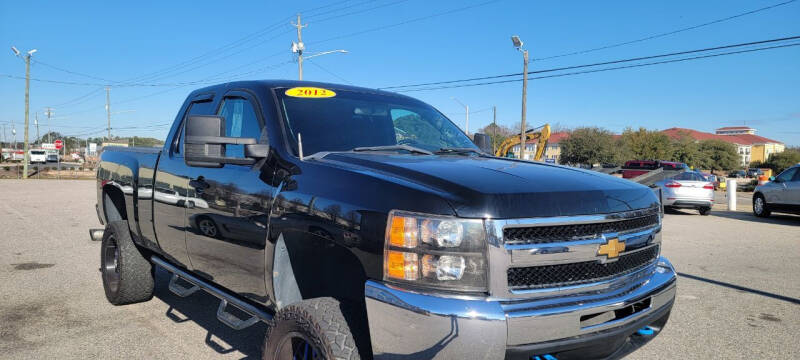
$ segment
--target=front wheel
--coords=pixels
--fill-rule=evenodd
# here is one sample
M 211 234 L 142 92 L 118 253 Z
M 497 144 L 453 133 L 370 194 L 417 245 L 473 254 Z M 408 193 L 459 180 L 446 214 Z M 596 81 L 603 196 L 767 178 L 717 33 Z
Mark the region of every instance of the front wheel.
M 349 326 L 342 312 L 340 302 L 332 298 L 327 297 L 306 300 L 290 305 L 280 310 L 274 318 L 274 323 L 267 331 L 264 345 L 263 360 L 314 360 L 318 359 L 333 360 L 360 360 L 359 353 Z
M 753 199 L 753 212 L 755 216 L 760 217 L 768 217 L 771 213 L 765 200 L 762 194 L 756 194 Z

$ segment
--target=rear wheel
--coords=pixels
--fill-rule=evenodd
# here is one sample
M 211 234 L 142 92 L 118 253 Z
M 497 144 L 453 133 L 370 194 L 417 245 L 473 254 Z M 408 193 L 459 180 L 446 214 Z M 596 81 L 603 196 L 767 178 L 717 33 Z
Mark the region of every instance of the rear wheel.
M 360 356 L 350 329 L 341 309 L 340 302 L 332 298 L 326 297 L 306 300 L 288 306 L 278 312 L 274 319 L 274 323 L 267 331 L 262 358 L 266 360 L 313 360 L 317 359 L 336 360 L 359 360 Z
M 710 214 L 711 210 L 711 208 L 709 207 L 702 207 L 704 208 L 700 208 L 699 211 L 700 215 L 706 216 Z
M 101 272 L 103 285 L 108 301 L 115 305 L 121 305 L 146 301 L 152 298 L 154 286 L 154 277 L 151 264 L 142 254 L 132 241 L 126 220 L 112 221 L 106 226 L 101 245 Z
M 771 212 L 762 194 L 756 194 L 753 199 L 753 212 L 755 216 L 762 217 L 768 217 Z

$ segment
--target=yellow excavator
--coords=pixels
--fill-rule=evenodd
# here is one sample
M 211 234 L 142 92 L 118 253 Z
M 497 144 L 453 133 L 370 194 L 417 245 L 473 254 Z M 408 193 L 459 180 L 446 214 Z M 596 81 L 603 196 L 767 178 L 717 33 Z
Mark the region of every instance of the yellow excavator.
M 548 140 L 551 134 L 551 129 L 549 124 L 545 124 L 542 126 L 526 131 L 526 141 L 537 140 L 537 146 L 535 154 L 533 158 L 534 161 L 541 161 L 545 151 Z M 502 142 L 497 148 L 495 156 L 500 157 L 507 157 L 509 150 L 514 146 L 520 144 L 520 135 L 513 135 Z

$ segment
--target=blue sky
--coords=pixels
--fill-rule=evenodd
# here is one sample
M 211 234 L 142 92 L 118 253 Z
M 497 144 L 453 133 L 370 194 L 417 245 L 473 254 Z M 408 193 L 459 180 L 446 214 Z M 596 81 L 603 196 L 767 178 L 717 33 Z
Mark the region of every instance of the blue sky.
M 296 78 L 298 69 L 288 48 L 295 35 L 289 19 L 300 10 L 309 26 L 302 32 L 308 53 L 345 48 L 349 53 L 322 56 L 306 62 L 305 79 L 377 87 L 438 81 L 521 72 L 523 57 L 512 47 L 509 35 L 521 36 L 534 59 L 613 44 L 704 23 L 785 1 L 491 1 L 357 0 L 219 2 L 194 1 L 126 2 L 93 1 L 65 2 L 31 0 L 0 3 L 0 42 L 7 50 L 0 51 L 0 125 L 15 122 L 20 141 L 24 116 L 24 81 L 4 76 L 24 76 L 24 65 L 8 48 L 13 45 L 22 50 L 37 49 L 31 78 L 93 84 L 85 86 L 31 81 L 31 124 L 36 111 L 40 114 L 40 132 L 45 133 L 44 107 L 55 106 L 51 128 L 66 134 L 102 133 L 105 126 L 105 93 L 98 84 L 127 80 L 158 72 L 139 82 L 160 85 L 212 79 L 222 83 L 236 74 L 248 79 Z M 758 129 L 758 134 L 794 145 L 800 144 L 800 46 L 640 68 L 529 81 L 528 124 L 538 125 L 546 122 L 566 127 L 599 126 L 618 132 L 628 126 L 656 129 L 683 127 L 712 132 L 715 127 L 747 124 Z M 532 61 L 531 70 L 551 68 L 800 35 L 800 0 L 765 11 L 673 35 L 581 55 Z M 202 85 L 111 88 L 113 134 L 165 137 L 167 127 L 157 125 L 170 123 L 187 92 Z M 491 106 L 497 105 L 499 123 L 511 126 L 520 119 L 521 82 L 408 93 L 434 105 L 463 127 L 464 109 L 450 97 L 455 97 L 471 106 L 470 131 L 491 123 Z M 394 24 L 401 24 L 376 31 L 365 31 Z M 91 76 L 72 74 L 52 67 Z

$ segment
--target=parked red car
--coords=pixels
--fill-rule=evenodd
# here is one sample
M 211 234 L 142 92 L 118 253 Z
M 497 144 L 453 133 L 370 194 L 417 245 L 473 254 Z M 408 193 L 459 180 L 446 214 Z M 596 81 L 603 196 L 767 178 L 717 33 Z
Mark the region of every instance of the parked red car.
M 689 169 L 685 163 L 656 160 L 631 160 L 626 162 L 622 167 L 623 171 L 622 172 L 623 178 L 627 179 L 634 178 L 656 169 L 661 168 L 665 170 L 678 170 L 684 168 Z

